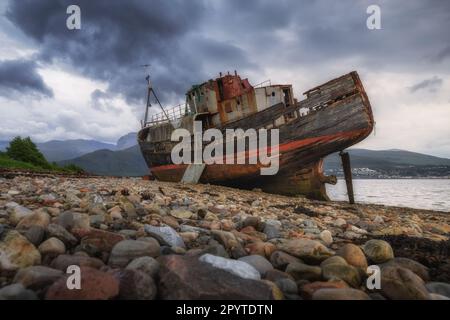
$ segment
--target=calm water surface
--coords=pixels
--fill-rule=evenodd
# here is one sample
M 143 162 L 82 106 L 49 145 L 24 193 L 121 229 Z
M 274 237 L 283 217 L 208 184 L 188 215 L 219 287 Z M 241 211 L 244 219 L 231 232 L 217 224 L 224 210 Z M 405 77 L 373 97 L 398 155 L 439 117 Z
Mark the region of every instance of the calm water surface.
M 355 197 L 355 201 L 363 203 L 368 203 L 389 205 L 422 209 L 427 209 L 450 212 L 450 179 L 353 179 Z M 328 194 L 332 200 L 348 200 L 347 195 L 345 180 L 339 179 L 337 185 L 326 185 Z

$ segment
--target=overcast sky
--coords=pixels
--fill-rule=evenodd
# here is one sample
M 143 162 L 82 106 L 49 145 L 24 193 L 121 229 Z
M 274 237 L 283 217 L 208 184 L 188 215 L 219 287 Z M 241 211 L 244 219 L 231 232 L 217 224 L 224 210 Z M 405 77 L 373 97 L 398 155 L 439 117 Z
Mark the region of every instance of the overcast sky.
M 186 90 L 193 84 L 215 77 L 221 72 L 237 70 L 255 84 L 268 79 L 280 83 L 292 83 L 297 97 L 311 87 L 353 70 L 359 71 L 372 104 L 376 122 L 376 132 L 357 146 L 372 149 L 400 148 L 450 158 L 450 0 L 333 1 L 229 1 L 199 1 L 169 0 L 128 1 L 0 0 L 0 140 L 7 140 L 16 135 L 29 135 L 37 141 L 80 138 L 114 142 L 121 136 L 131 131 L 137 131 L 144 111 L 145 71 L 140 65 L 149 64 L 154 85 L 165 106 L 182 102 Z M 81 7 L 81 30 L 68 30 L 66 26 L 66 9 L 72 3 Z M 381 30 L 370 30 L 366 27 L 367 7 L 373 3 L 381 7 Z

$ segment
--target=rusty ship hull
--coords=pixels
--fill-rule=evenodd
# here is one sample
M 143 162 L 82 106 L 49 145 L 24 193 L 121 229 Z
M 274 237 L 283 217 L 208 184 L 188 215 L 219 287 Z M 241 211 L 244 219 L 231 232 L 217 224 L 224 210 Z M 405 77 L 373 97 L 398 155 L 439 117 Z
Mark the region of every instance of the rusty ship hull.
M 282 102 L 260 111 L 215 127 L 222 130 L 239 128 L 245 129 L 275 128 L 279 129 L 279 172 L 274 176 L 265 176 L 260 174 L 261 164 L 212 164 L 206 166 L 200 178 L 201 183 L 217 184 L 241 188 L 259 188 L 267 192 L 291 195 L 302 194 L 310 198 L 327 200 L 325 183 L 335 183 L 335 178 L 324 176 L 322 166 L 324 157 L 332 153 L 343 150 L 365 139 L 373 131 L 374 122 L 371 105 L 357 73 L 352 72 L 305 92 L 307 99 L 289 104 Z M 155 135 L 155 131 L 162 130 L 157 125 L 142 128 L 138 135 L 138 141 L 145 160 L 149 167 L 152 176 L 159 180 L 176 182 L 181 181 L 188 165 L 170 163 L 170 151 L 176 142 L 147 138 Z M 245 157 L 249 157 L 250 153 L 258 150 L 247 150 Z M 283 119 L 282 123 L 277 125 L 276 119 Z M 305 115 L 301 112 L 305 110 L 309 111 Z

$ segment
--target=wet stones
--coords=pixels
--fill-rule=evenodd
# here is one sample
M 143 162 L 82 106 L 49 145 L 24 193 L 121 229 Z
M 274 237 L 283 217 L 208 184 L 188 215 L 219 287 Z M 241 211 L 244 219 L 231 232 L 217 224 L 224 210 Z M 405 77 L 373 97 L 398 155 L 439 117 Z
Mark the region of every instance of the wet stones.
M 272 287 L 262 281 L 245 279 L 227 271 L 217 268 L 210 264 L 205 262 L 199 261 L 197 257 L 191 257 L 175 255 L 162 256 L 158 259 L 161 265 L 161 268 L 158 276 L 160 280 L 158 285 L 160 298 L 174 300 L 185 299 L 247 299 L 257 299 L 262 300 L 273 299 Z M 249 265 L 241 261 L 240 263 Z M 258 275 L 260 274 L 255 270 Z
M 66 248 L 63 242 L 57 238 L 53 237 L 46 240 L 39 245 L 38 249 L 41 254 L 41 255 L 45 255 L 56 256 L 60 254 L 64 254 L 66 250 Z
M 359 286 L 361 282 L 360 274 L 356 268 L 350 265 L 337 263 L 329 263 L 322 266 L 322 275 L 325 280 L 336 280 L 336 279 L 345 281 L 347 283 L 351 286 L 355 288 Z
M 50 216 L 45 212 L 41 210 L 38 211 L 33 213 L 29 215 L 28 215 L 22 219 L 20 221 L 16 226 L 17 231 L 18 230 L 26 230 L 33 226 L 38 226 L 44 228 L 46 228 L 50 222 Z
M 368 265 L 367 260 L 361 248 L 353 244 L 346 244 L 340 248 L 337 252 L 337 255 L 343 258 L 348 264 L 357 268 L 364 272 L 366 272 Z
M 394 254 L 392 248 L 389 243 L 383 240 L 372 239 L 366 242 L 363 247 L 363 250 L 367 258 L 371 261 L 377 264 L 379 263 L 383 263 L 390 260 L 394 258 Z
M 331 232 L 329 230 L 325 230 L 321 232 L 319 236 L 322 241 L 323 241 L 325 245 L 330 246 L 333 242 L 333 238 Z
M 31 266 L 18 271 L 15 276 L 13 282 L 22 284 L 26 288 L 30 288 L 35 290 L 43 288 L 51 284 L 63 276 L 63 272 L 60 270 L 54 269 L 44 266 Z
M 396 266 L 408 269 L 417 275 L 424 281 L 429 281 L 430 277 L 429 273 L 429 269 L 425 266 L 411 259 L 401 257 L 397 257 L 383 264 L 379 265 L 381 269 L 382 269 L 389 266 Z
M 29 209 L 16 203 L 11 203 L 9 204 L 9 208 L 10 214 L 9 219 L 15 226 L 21 220 L 24 218 L 33 214 L 33 212 Z
M 21 284 L 11 284 L 0 289 L 0 300 L 37 300 L 38 298 L 36 294 L 31 290 L 27 289 Z
M 119 281 L 111 274 L 87 267 L 81 267 L 81 289 L 71 290 L 67 287 L 67 277 L 63 277 L 50 286 L 46 293 L 45 298 L 49 300 L 107 300 L 116 297 L 119 293 Z
M 50 267 L 56 269 L 66 272 L 67 268 L 71 265 L 84 266 L 92 268 L 99 269 L 105 265 L 100 259 L 79 254 L 72 255 L 62 254 L 57 257 L 51 262 Z
M 429 293 L 425 286 L 425 284 L 422 279 L 411 271 L 407 269 L 399 267 L 390 266 L 383 269 L 381 273 L 381 293 L 386 297 L 390 299 L 423 300 L 430 299 Z
M 450 298 L 450 284 L 446 283 L 438 282 L 430 282 L 425 285 L 427 289 L 430 293 L 437 294 Z
M 334 253 L 328 249 L 322 244 L 318 241 L 306 239 L 296 239 L 294 240 L 288 240 L 278 246 L 278 249 L 285 252 L 297 257 L 307 262 L 314 263 L 319 262 L 325 259 Z
M 57 224 L 48 224 L 47 231 L 47 233 L 49 237 L 54 237 L 60 239 L 67 246 L 72 246 L 77 244 L 78 242 L 77 238 L 76 238 L 69 232 L 63 227 Z
M 320 267 L 316 266 L 311 266 L 301 263 L 297 262 L 293 262 L 289 264 L 288 264 L 286 268 L 285 272 L 290 275 L 296 280 L 306 280 L 311 281 L 320 280 L 322 276 L 322 270 Z
M 368 294 L 363 291 L 350 288 L 335 289 L 329 288 L 326 288 L 315 291 L 312 296 L 312 300 L 370 300 Z
M 214 239 L 215 239 L 226 248 L 233 258 L 237 259 L 243 256 L 247 255 L 245 251 L 236 237 L 233 233 L 225 231 L 217 230 L 212 230 L 211 233 Z
M 173 246 L 185 248 L 185 245 L 183 240 L 174 229 L 169 226 L 164 226 L 158 227 L 146 224 L 144 227 L 144 229 L 148 234 L 156 239 L 163 245 Z
M 263 257 L 259 255 L 250 255 L 248 256 L 242 257 L 238 259 L 238 261 L 242 261 L 247 263 L 251 265 L 253 267 L 260 273 L 261 277 L 264 277 L 267 272 L 273 269 L 273 267 L 269 261 Z
M 171 211 L 170 214 L 172 216 L 179 219 L 190 219 L 192 216 L 193 214 L 194 213 L 188 210 L 180 209 L 175 209 Z
M 34 245 L 18 232 L 14 230 L 10 230 L 6 235 L 0 243 L 0 270 L 5 270 L 14 271 L 19 269 L 24 268 L 41 263 L 41 255 Z
M 230 259 L 225 258 L 208 254 L 203 254 L 198 260 L 209 264 L 217 268 L 224 270 L 242 278 L 246 279 L 250 279 L 259 280 L 261 277 L 260 272 L 250 264 L 242 261 Z
M 133 259 L 145 256 L 156 257 L 160 255 L 160 248 L 159 244 L 156 240 L 151 241 L 124 240 L 116 244 L 113 248 L 110 255 L 108 263 L 110 265 L 113 267 L 124 267 Z
M 126 269 L 138 270 L 147 274 L 151 277 L 155 277 L 158 272 L 160 267 L 159 262 L 155 259 L 151 257 L 145 256 L 137 258 L 136 258 L 131 261 L 126 267 Z
M 157 292 L 157 288 L 152 278 L 149 274 L 143 272 L 136 269 L 127 269 L 129 268 L 113 272 L 114 277 L 118 280 L 119 284 L 119 293 L 118 298 L 124 300 L 153 300 L 156 296 Z
M 27 239 L 29 241 L 34 245 L 37 246 L 44 240 L 45 234 L 45 230 L 43 227 L 37 226 L 31 226 L 24 234 L 24 235 Z
M 280 270 L 285 270 L 287 266 L 291 263 L 303 263 L 302 260 L 301 260 L 282 251 L 274 251 L 271 255 L 270 260 L 271 264 L 276 268 Z

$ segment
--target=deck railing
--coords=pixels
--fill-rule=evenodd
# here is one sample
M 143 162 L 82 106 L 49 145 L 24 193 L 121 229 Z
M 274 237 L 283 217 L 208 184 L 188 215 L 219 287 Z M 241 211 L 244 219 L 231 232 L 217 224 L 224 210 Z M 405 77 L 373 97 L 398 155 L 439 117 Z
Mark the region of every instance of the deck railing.
M 174 121 L 183 117 L 186 113 L 186 106 L 185 102 L 175 106 L 171 108 L 167 109 L 163 112 L 151 115 L 151 116 L 150 120 L 145 123 L 145 126 L 152 126 L 157 124 L 164 123 L 170 121 Z

